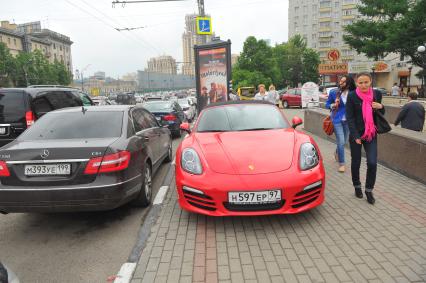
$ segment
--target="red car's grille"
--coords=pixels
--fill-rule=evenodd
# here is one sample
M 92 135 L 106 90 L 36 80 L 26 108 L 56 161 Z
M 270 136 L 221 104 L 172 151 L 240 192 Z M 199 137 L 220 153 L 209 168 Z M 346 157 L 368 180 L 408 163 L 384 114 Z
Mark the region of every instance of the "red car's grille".
M 321 192 L 321 190 L 322 184 L 319 184 L 319 185 L 309 189 L 310 190 L 305 190 L 300 192 L 296 194 L 293 200 L 292 205 L 293 208 L 298 208 L 304 206 L 313 202 L 318 198 Z
M 202 209 L 211 211 L 215 211 L 216 210 L 216 206 L 213 200 L 210 196 L 203 194 L 199 194 L 195 192 L 184 190 L 183 191 L 184 196 L 188 203 L 195 207 Z
M 235 204 L 227 202 L 223 202 L 224 206 L 227 210 L 234 211 L 266 211 L 275 210 L 279 209 L 283 207 L 285 203 L 285 200 L 280 200 L 282 201 L 272 203 L 258 204 Z

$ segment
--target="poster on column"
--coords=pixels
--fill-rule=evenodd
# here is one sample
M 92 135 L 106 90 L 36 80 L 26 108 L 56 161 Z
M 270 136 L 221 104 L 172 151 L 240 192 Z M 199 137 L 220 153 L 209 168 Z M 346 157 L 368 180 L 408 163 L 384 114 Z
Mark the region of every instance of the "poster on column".
M 229 86 L 228 82 L 230 81 L 230 42 L 222 42 L 198 46 L 195 46 L 196 66 L 197 99 L 197 103 L 200 112 L 205 106 L 214 103 L 228 101 L 229 95 Z

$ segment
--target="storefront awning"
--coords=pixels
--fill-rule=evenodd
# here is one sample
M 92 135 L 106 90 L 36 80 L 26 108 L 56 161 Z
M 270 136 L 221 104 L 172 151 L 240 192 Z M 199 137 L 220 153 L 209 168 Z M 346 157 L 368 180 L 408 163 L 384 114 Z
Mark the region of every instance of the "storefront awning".
M 402 70 L 404 71 L 398 71 L 398 77 L 408 77 L 409 75 L 409 71 L 407 70 L 408 71 Z

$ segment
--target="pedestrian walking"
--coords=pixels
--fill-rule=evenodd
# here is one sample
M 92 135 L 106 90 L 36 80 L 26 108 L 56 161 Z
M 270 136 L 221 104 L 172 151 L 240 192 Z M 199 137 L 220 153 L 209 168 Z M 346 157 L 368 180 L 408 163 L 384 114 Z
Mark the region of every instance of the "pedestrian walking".
M 424 127 L 425 119 L 425 110 L 424 106 L 420 103 L 416 101 L 417 99 L 417 94 L 411 91 L 408 95 L 408 102 L 402 108 L 395 121 L 395 127 L 401 122 L 401 127 L 410 130 L 422 132 Z
M 391 90 L 391 95 L 394 97 L 399 96 L 400 90 L 400 89 L 397 84 L 398 83 L 394 83 L 394 84 Z
M 280 97 L 278 92 L 273 84 L 272 83 L 269 87 L 269 93 L 268 91 L 269 100 L 273 103 L 279 108 L 279 105 Z
M 339 88 L 331 90 L 326 103 L 326 108 L 331 109 L 331 116 L 334 129 L 334 133 L 336 137 L 337 147 L 335 153 L 335 160 L 339 162 L 338 172 L 345 173 L 345 152 L 344 154 L 345 145 L 348 141 L 349 135 L 349 129 L 347 120 L 346 115 L 346 105 L 349 92 L 356 89 L 355 83 L 352 77 L 345 75 L 340 78 L 339 83 Z
M 372 82 L 372 76 L 368 73 L 362 73 L 357 76 L 356 81 L 357 89 L 349 93 L 346 104 L 346 116 L 349 128 L 350 135 L 351 165 L 352 182 L 355 189 L 355 195 L 359 198 L 363 197 L 362 189 L 360 179 L 361 151 L 363 146 L 365 151 L 367 159 L 367 173 L 365 187 L 365 193 L 368 201 L 371 205 L 375 203 L 375 199 L 373 195 L 373 190 L 375 185 L 377 170 L 377 134 L 374 116 L 376 111 L 380 111 L 384 115 L 384 107 L 381 103 L 382 99 L 382 94 L 378 91 L 374 91 L 371 86 Z
M 266 91 L 265 86 L 264 84 L 259 84 L 258 89 L 259 92 L 255 95 L 254 100 L 260 100 L 269 101 L 268 94 Z

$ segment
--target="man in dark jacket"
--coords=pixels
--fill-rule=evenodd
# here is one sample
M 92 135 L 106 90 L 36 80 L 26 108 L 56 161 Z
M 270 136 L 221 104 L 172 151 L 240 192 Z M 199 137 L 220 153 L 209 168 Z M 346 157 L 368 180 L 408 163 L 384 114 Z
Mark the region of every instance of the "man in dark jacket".
M 397 125 L 401 122 L 401 127 L 404 128 L 415 131 L 423 131 L 423 128 L 425 120 L 425 109 L 423 105 L 415 100 L 417 100 L 417 93 L 408 93 L 408 103 L 403 106 L 394 124 Z

